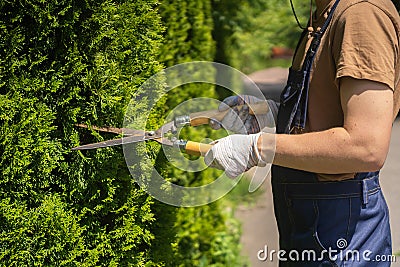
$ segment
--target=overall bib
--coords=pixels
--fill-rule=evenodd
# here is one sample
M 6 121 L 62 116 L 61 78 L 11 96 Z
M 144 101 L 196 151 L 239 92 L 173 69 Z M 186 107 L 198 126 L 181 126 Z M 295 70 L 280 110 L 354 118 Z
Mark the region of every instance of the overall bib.
M 280 257 L 280 266 L 391 266 L 389 261 L 378 261 L 384 256 L 392 255 L 388 209 L 379 185 L 379 172 L 358 173 L 354 179 L 335 182 L 318 182 L 317 174 L 278 166 L 272 166 L 272 184 L 274 207 L 279 233 L 280 249 L 286 252 Z M 306 127 L 308 95 L 311 67 L 322 36 L 330 23 L 335 9 L 339 2 L 337 0 L 321 30 L 316 33 L 308 51 L 301 70 L 290 69 L 287 85 L 281 95 L 281 104 L 279 110 L 277 124 L 277 133 L 291 134 L 301 132 Z

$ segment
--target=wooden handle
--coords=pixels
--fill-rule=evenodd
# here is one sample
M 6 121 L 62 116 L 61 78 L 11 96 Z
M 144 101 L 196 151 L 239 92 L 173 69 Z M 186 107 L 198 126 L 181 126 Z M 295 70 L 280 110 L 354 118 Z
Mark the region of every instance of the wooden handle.
M 212 110 L 200 112 L 192 113 L 189 115 L 190 119 L 190 125 L 193 126 L 197 126 L 207 124 L 209 123 L 210 118 L 212 118 L 218 121 L 221 121 L 225 116 L 229 110 L 228 108 L 228 110 L 220 112 L 217 110 Z
M 189 115 L 190 119 L 190 125 L 193 126 L 197 126 L 201 125 L 208 124 L 210 119 L 214 119 L 218 121 L 222 121 L 222 120 L 229 111 L 229 109 L 226 110 L 221 112 L 217 110 L 204 111 L 200 112 L 192 113 Z M 247 104 L 249 107 L 249 112 L 252 116 L 253 115 L 265 114 L 269 112 L 269 108 L 267 103 L 265 102 L 261 102 L 259 103 L 251 104 Z M 238 107 L 239 111 L 244 106 L 242 105 Z
M 190 141 L 187 141 L 185 148 L 185 152 L 188 154 L 198 156 L 204 156 L 212 147 L 212 145 L 208 144 Z

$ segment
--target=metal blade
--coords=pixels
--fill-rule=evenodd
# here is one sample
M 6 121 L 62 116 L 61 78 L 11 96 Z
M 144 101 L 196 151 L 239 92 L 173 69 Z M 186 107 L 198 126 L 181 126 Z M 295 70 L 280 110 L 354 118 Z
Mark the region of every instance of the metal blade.
M 101 148 L 115 146 L 119 145 L 132 143 L 141 142 L 148 140 L 153 140 L 158 142 L 164 145 L 171 146 L 173 146 L 173 142 L 167 138 L 162 138 L 158 136 L 154 135 L 155 136 L 147 136 L 139 135 L 137 136 L 130 136 L 122 138 L 115 139 L 101 142 L 84 145 L 72 148 L 71 150 L 87 150 Z
M 84 145 L 72 148 L 71 150 L 85 150 L 101 148 L 108 147 L 125 144 L 130 143 L 141 142 L 143 141 L 157 139 L 161 137 L 153 136 L 145 136 L 141 135 L 139 136 L 130 136 L 122 138 L 115 139 L 101 142 Z
M 169 122 L 160 127 L 159 129 L 154 132 L 155 135 L 160 137 L 166 135 L 164 134 L 170 133 L 175 134 L 177 130 L 175 126 L 175 125 L 174 121 L 170 121 L 172 122 Z
M 106 127 L 100 127 L 92 125 L 91 127 L 85 124 L 76 124 L 75 126 L 82 128 L 97 130 L 97 131 L 104 132 L 119 134 L 123 134 L 128 136 L 133 135 L 144 135 L 147 133 L 145 132 L 146 131 L 127 128 Z
M 84 145 L 72 148 L 71 150 L 87 150 L 99 148 L 114 146 L 122 144 L 122 138 L 118 139 L 110 140 L 107 141 L 95 143 Z
M 173 121 L 161 126 L 157 131 L 148 131 L 125 128 L 104 127 L 92 126 L 91 128 L 98 131 L 107 132 L 126 135 L 127 137 L 120 138 L 101 142 L 84 145 L 72 148 L 71 150 L 87 150 L 108 147 L 125 144 L 145 141 L 148 140 L 154 140 L 165 145 L 169 146 L 173 146 L 173 142 L 166 138 L 161 138 L 167 133 L 176 131 L 176 128 L 174 126 L 174 122 Z M 76 124 L 76 126 L 84 128 L 89 128 L 86 124 Z

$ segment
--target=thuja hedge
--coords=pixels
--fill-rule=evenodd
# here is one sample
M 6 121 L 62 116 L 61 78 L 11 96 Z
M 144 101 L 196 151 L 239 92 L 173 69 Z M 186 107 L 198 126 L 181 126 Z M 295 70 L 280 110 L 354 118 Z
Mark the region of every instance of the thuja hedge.
M 140 84 L 164 67 L 191 60 L 212 60 L 215 48 L 211 38 L 212 23 L 210 5 L 208 0 L 164 1 L 149 0 L 115 1 L 68 0 L 0 1 L 0 171 L 0 266 L 235 266 L 238 262 L 238 237 L 237 226 L 220 202 L 197 208 L 176 208 L 162 204 L 145 193 L 137 186 L 127 169 L 121 148 L 110 148 L 80 153 L 69 151 L 75 145 L 109 139 L 115 136 L 77 128 L 75 124 L 122 126 L 124 113 L 132 95 L 140 93 Z M 158 117 L 162 118 L 165 111 L 187 98 L 207 95 L 213 97 L 213 88 L 209 86 L 196 87 L 192 86 L 177 91 L 167 99 Z M 188 174 L 175 170 L 159 155 L 156 162 L 172 178 L 179 176 L 184 184 L 202 183 L 212 178 L 212 171 Z M 162 123 L 155 120 L 154 125 Z
M 243 266 L 238 244 L 240 236 L 239 226 L 224 204 L 219 201 L 208 205 L 195 208 L 176 209 L 176 219 L 174 223 L 177 237 L 174 244 L 174 258 L 179 260 L 179 266 Z M 209 61 L 214 61 L 217 46 L 212 37 L 213 25 L 211 1 L 199 0 L 163 0 L 159 7 L 163 23 L 166 27 L 164 44 L 160 55 L 161 61 L 168 67 L 181 63 L 204 60 Z M 216 98 L 215 87 L 207 84 L 191 84 L 173 89 L 168 96 L 166 102 L 167 112 L 184 101 L 199 97 Z M 168 168 L 169 177 L 178 177 L 181 184 L 190 186 L 204 184 L 210 182 L 219 174 L 211 169 L 195 173 L 185 173 L 176 168 Z M 205 137 L 214 135 L 208 126 L 185 131 L 184 137 L 197 141 L 201 141 Z M 211 107 L 199 106 L 199 110 Z

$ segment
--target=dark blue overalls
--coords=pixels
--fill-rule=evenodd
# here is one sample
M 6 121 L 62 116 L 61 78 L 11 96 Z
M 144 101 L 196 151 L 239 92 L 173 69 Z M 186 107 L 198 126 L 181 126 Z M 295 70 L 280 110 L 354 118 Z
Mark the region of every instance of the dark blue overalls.
M 275 214 L 277 221 L 279 233 L 280 249 L 285 251 L 281 258 L 280 266 L 390 266 L 390 262 L 377 260 L 392 254 L 388 209 L 379 185 L 379 172 L 358 173 L 354 179 L 335 182 L 318 182 L 317 174 L 278 166 L 272 166 L 272 184 Z M 308 95 L 311 67 L 322 36 L 330 22 L 335 9 L 340 1 L 336 0 L 323 27 L 315 35 L 300 71 L 290 69 L 287 85 L 282 93 L 277 123 L 277 133 L 294 133 L 302 130 L 306 127 Z

